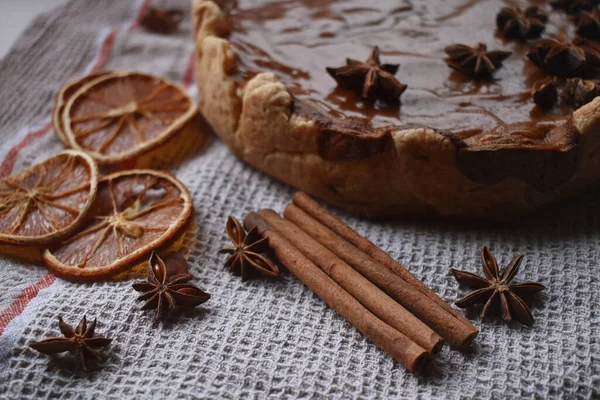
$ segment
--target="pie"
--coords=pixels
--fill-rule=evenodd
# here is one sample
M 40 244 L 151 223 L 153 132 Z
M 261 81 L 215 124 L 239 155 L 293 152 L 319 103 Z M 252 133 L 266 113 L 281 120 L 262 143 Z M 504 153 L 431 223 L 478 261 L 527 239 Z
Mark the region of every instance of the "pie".
M 319 1 L 245 0 L 193 0 L 194 36 L 196 48 L 196 78 L 199 90 L 199 108 L 215 131 L 237 157 L 265 173 L 348 211 L 375 217 L 439 215 L 449 217 L 501 220 L 518 217 L 599 185 L 600 177 L 599 139 L 600 95 L 600 12 L 595 1 L 523 1 L 520 9 L 510 1 L 434 0 L 337 0 Z

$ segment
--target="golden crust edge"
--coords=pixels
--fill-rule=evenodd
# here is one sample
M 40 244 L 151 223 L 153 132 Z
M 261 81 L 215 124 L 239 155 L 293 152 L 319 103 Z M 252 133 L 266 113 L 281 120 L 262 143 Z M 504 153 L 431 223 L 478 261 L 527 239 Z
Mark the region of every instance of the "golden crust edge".
M 495 184 L 483 184 L 470 180 L 459 170 L 455 145 L 447 138 L 432 129 L 418 127 L 391 132 L 394 145 L 383 152 L 362 160 L 332 161 L 324 160 L 319 154 L 317 146 L 318 127 L 314 121 L 292 112 L 292 99 L 285 86 L 271 73 L 260 73 L 240 88 L 226 73 L 235 66 L 235 55 L 228 41 L 222 37 L 228 30 L 223 13 L 212 0 L 192 0 L 194 35 L 196 50 L 196 78 L 200 98 L 199 107 L 217 134 L 241 160 L 277 179 L 351 212 L 376 217 L 401 216 L 427 216 L 464 217 L 476 219 L 507 220 L 532 212 L 591 188 L 598 186 L 600 169 L 600 97 L 575 112 L 573 116 L 573 123 L 580 133 L 577 171 L 570 180 L 547 192 L 540 192 L 518 178 L 508 177 Z

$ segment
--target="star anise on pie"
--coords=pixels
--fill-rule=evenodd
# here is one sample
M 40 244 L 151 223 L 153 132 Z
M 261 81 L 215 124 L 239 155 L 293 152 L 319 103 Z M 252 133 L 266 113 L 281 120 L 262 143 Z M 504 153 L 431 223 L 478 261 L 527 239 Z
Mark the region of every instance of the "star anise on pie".
M 578 37 L 574 39 L 573 43 L 581 48 L 584 52 L 586 56 L 585 70 L 583 72 L 584 75 L 591 75 L 598 76 L 598 69 L 600 66 L 600 43 L 596 41 L 581 37 Z
M 364 62 L 359 61 L 347 58 L 345 66 L 337 68 L 326 68 L 327 72 L 334 78 L 340 87 L 355 91 L 361 95 L 361 97 L 371 101 L 380 100 L 389 103 L 396 103 L 407 88 L 407 85 L 401 83 L 394 76 L 397 72 L 399 68 L 399 64 L 381 64 L 379 54 L 379 49 L 376 45 L 373 49 L 368 59 Z
M 480 43 L 475 47 L 471 47 L 466 45 L 458 44 L 446 47 L 445 51 L 449 58 L 445 59 L 446 63 L 452 68 L 457 70 L 477 79 L 490 79 L 495 71 L 502 66 L 502 62 L 512 54 L 511 52 L 501 51 L 488 51 L 486 44 Z
M 564 98 L 575 107 L 579 108 L 595 99 L 598 96 L 600 96 L 600 82 L 597 80 L 586 80 L 578 78 L 574 78 L 572 79 L 568 79 L 563 93 Z
M 568 14 L 576 14 L 582 11 L 588 11 L 592 10 L 595 6 L 600 4 L 600 0 L 555 0 L 550 2 L 551 7 L 555 9 L 564 11 Z
M 147 302 L 142 306 L 142 310 L 151 309 L 157 309 L 156 320 L 160 320 L 163 316 L 164 312 L 168 312 L 176 308 L 191 308 L 210 300 L 210 295 L 188 282 L 193 279 L 193 276 L 187 272 L 187 264 L 184 258 L 178 253 L 170 253 L 164 260 L 155 253 L 152 253 L 148 265 L 148 273 L 147 280 L 134 283 L 133 288 L 137 291 L 143 293 L 138 298 L 138 300 Z
M 155 8 L 150 8 L 141 20 L 140 25 L 144 27 L 148 31 L 161 34 L 168 34 L 177 30 L 179 24 L 183 18 L 184 14 L 180 9 L 170 9 L 166 10 Z
M 561 76 L 577 76 L 580 72 L 587 60 L 586 48 L 580 45 L 582 42 L 571 42 L 565 34 L 562 33 L 555 37 L 549 37 L 537 40 L 533 43 L 533 47 L 527 54 L 528 59 L 540 68 L 554 75 Z
M 582 36 L 594 40 L 600 40 L 600 7 L 596 7 L 591 11 L 585 11 L 580 13 L 576 19 L 577 23 L 577 33 Z
M 59 328 L 64 337 L 52 337 L 36 342 L 29 343 L 30 347 L 44 354 L 53 354 L 70 351 L 78 351 L 79 365 L 81 369 L 86 370 L 88 361 L 91 359 L 99 360 L 101 356 L 93 349 L 106 346 L 110 344 L 112 339 L 101 337 L 94 337 L 94 332 L 97 324 L 96 318 L 88 327 L 85 315 L 81 320 L 75 329 L 67 323 L 59 315 Z
M 528 8 L 524 10 L 516 6 L 511 7 L 505 7 L 501 9 L 496 18 L 497 27 L 507 38 L 516 39 L 529 39 L 539 37 L 543 31 L 548 18 L 546 14 L 540 11 L 538 7 L 534 6 Z
M 532 96 L 536 105 L 544 109 L 549 109 L 553 107 L 556 103 L 558 99 L 558 89 L 555 78 L 548 78 L 536 82 L 533 86 L 532 91 Z
M 529 308 L 522 298 L 537 293 L 546 288 L 542 285 L 534 282 L 526 282 L 510 284 L 517 273 L 523 259 L 522 255 L 515 257 L 507 267 L 499 274 L 497 262 L 487 247 L 483 247 L 481 252 L 482 266 L 485 277 L 481 277 L 470 272 L 450 269 L 459 283 L 475 290 L 455 303 L 459 308 L 465 308 L 476 304 L 485 303 L 481 313 L 481 318 L 486 317 L 494 306 L 500 305 L 502 318 L 506 321 L 514 319 L 528 325 L 532 325 L 534 320 Z
M 262 238 L 255 227 L 246 234 L 246 233 L 239 221 L 234 217 L 230 216 L 227 221 L 226 227 L 227 235 L 234 245 L 234 247 L 222 249 L 218 252 L 231 254 L 225 262 L 225 266 L 229 268 L 236 275 L 241 275 L 243 281 L 250 277 L 254 270 L 269 276 L 279 276 L 279 268 L 271 261 L 267 258 L 261 255 L 269 250 L 269 242 L 267 237 Z

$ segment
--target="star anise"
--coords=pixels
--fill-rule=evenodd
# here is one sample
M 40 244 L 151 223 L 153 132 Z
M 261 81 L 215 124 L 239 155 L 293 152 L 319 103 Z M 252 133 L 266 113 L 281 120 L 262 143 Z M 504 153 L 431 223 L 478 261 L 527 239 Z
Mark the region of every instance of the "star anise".
M 548 18 L 546 14 L 540 11 L 538 7 L 533 6 L 523 10 L 520 7 L 514 6 L 512 7 L 505 7 L 501 9 L 496 18 L 497 28 L 507 37 L 513 39 L 529 39 L 539 37 L 543 31 Z
M 555 9 L 564 11 L 568 14 L 576 14 L 582 11 L 588 11 L 592 10 L 595 6 L 600 4 L 600 0 L 555 0 L 550 2 L 551 7 Z
M 334 78 L 340 87 L 358 92 L 361 97 L 372 101 L 379 100 L 389 103 L 393 103 L 398 102 L 400 97 L 406 89 L 407 85 L 400 83 L 394 76 L 397 72 L 399 68 L 399 64 L 381 64 L 379 54 L 379 49 L 376 45 L 373 49 L 368 59 L 364 62 L 359 61 L 347 58 L 346 63 L 348 65 L 338 68 L 326 68 L 327 72 Z
M 549 78 L 538 81 L 534 84 L 532 90 L 532 96 L 536 105 L 544 109 L 549 109 L 553 107 L 556 103 L 558 99 L 558 90 L 555 78 Z
M 250 276 L 253 269 L 269 276 L 279 276 L 279 268 L 271 261 L 260 254 L 269 251 L 269 242 L 267 237 L 262 238 L 255 227 L 247 233 L 239 222 L 235 217 L 230 216 L 227 221 L 226 227 L 227 235 L 234 245 L 234 247 L 222 249 L 218 252 L 232 254 L 225 262 L 225 266 L 229 268 L 236 275 L 241 275 L 243 282 Z
M 183 18 L 184 12 L 178 9 L 173 9 L 165 10 L 151 7 L 141 20 L 140 25 L 144 27 L 148 31 L 161 34 L 169 34 L 177 30 L 179 24 Z
M 187 272 L 187 263 L 179 253 L 172 253 L 163 260 L 156 253 L 152 253 L 148 265 L 148 273 L 147 280 L 134 283 L 133 288 L 137 291 L 143 293 L 138 298 L 138 300 L 147 302 L 142 306 L 142 310 L 151 309 L 157 309 L 156 320 L 160 320 L 163 316 L 164 311 L 168 312 L 178 307 L 183 308 L 191 308 L 210 300 L 210 295 L 188 282 L 193 279 L 193 276 Z
M 487 46 L 480 42 L 476 47 L 472 47 L 460 44 L 449 46 L 444 50 L 449 57 L 445 59 L 446 63 L 452 68 L 464 73 L 474 78 L 490 79 L 495 71 L 502 66 L 502 62 L 512 54 L 511 52 L 501 51 L 487 51 Z
M 586 56 L 585 70 L 583 72 L 588 75 L 593 74 L 598 74 L 598 69 L 600 66 L 600 43 L 596 42 L 596 41 L 581 37 L 578 37 L 574 39 L 573 43 L 579 47 L 583 50 Z
M 600 40 L 600 7 L 596 7 L 591 11 L 585 11 L 580 13 L 576 19 L 577 23 L 577 33 L 582 36 L 594 40 Z
M 561 76 L 576 76 L 587 61 L 585 49 L 573 42 L 571 42 L 565 34 L 561 33 L 556 37 L 549 37 L 537 40 L 533 43 L 533 47 L 527 54 L 528 59 L 540 68 L 554 75 Z
M 487 247 L 483 247 L 481 252 L 482 266 L 485 278 L 469 272 L 452 269 L 452 272 L 459 283 L 463 284 L 472 289 L 477 289 L 455 303 L 459 308 L 465 308 L 476 304 L 485 303 L 481 313 L 481 319 L 490 313 L 490 309 L 499 302 L 503 319 L 507 321 L 514 319 L 528 325 L 532 325 L 534 320 L 529 308 L 522 298 L 545 289 L 543 285 L 533 282 L 525 282 L 514 284 L 509 284 L 517 273 L 523 259 L 522 255 L 516 256 L 500 275 L 496 260 Z
M 79 365 L 81 369 L 86 370 L 88 360 L 91 359 L 99 360 L 101 358 L 94 348 L 103 347 L 109 345 L 113 339 L 101 337 L 94 337 L 94 333 L 96 325 L 96 318 L 88 328 L 85 315 L 81 320 L 75 329 L 67 323 L 59 316 L 59 327 L 64 337 L 51 337 L 38 342 L 33 342 L 29 344 L 30 347 L 44 354 L 54 354 L 69 351 L 77 351 L 79 358 Z
M 598 96 L 600 96 L 600 82 L 596 80 L 586 80 L 578 78 L 570 79 L 568 78 L 563 95 L 566 100 L 577 108 L 579 108 L 595 99 Z

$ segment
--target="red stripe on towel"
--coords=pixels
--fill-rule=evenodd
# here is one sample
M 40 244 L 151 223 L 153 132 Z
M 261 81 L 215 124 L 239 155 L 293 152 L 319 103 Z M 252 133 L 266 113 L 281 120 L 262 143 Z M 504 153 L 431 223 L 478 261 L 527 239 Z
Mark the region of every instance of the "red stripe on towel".
M 0 313 L 0 335 L 1 337 L 7 325 L 15 318 L 22 313 L 25 308 L 29 303 L 33 299 L 38 295 L 39 291 L 51 285 L 56 279 L 56 277 L 48 272 L 42 279 L 35 284 L 24 289 L 22 293 L 12 302 L 10 306 Z

